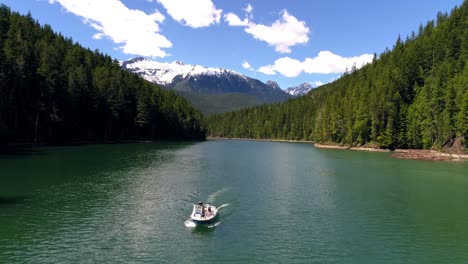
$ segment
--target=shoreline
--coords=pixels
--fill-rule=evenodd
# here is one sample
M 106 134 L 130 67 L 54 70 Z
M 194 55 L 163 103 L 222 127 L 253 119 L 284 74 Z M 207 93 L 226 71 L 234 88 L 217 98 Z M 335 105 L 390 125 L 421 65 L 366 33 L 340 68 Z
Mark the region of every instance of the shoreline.
M 331 149 L 346 149 L 359 151 L 378 152 L 392 152 L 392 151 L 388 149 L 384 149 L 369 147 L 353 147 L 342 145 L 326 144 L 322 144 L 316 143 L 315 142 L 314 147 L 318 148 Z
M 443 161 L 464 161 L 468 160 L 468 154 L 454 153 L 450 153 L 433 150 L 415 149 L 397 149 L 393 150 L 387 149 L 382 149 L 374 147 L 353 147 L 344 145 L 332 144 L 315 143 L 311 141 L 299 140 L 270 139 L 237 138 L 217 137 L 207 137 L 207 140 L 237 140 L 258 141 L 277 142 L 300 143 L 304 143 L 313 144 L 314 147 L 322 149 L 330 149 L 362 151 L 375 152 L 384 152 L 391 153 L 391 157 L 402 159 L 422 160 Z
M 328 149 L 345 149 L 361 151 L 378 152 L 387 152 L 392 153 L 391 156 L 395 158 L 403 159 L 422 160 L 445 161 L 463 161 L 468 160 L 468 154 L 448 153 L 434 150 L 414 149 L 397 149 L 393 150 L 385 149 L 374 148 L 364 147 L 354 147 L 337 145 L 327 144 L 314 144 L 314 147 Z
M 234 140 L 253 141 L 257 141 L 274 142 L 278 142 L 297 143 L 302 143 L 315 144 L 311 141 L 301 140 L 294 140 L 276 139 L 264 139 L 246 138 L 237 138 L 219 137 L 208 137 L 205 139 L 210 140 Z

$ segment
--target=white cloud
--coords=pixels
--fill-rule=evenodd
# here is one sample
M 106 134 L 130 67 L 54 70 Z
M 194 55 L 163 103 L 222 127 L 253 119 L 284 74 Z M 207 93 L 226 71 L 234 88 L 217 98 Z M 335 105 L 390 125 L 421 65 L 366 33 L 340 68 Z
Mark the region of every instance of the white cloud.
M 277 73 L 270 67 L 272 66 L 262 66 L 264 67 L 260 67 L 257 71 L 262 73 L 266 75 L 274 75 Z
M 167 12 L 174 20 L 178 21 L 183 24 L 194 28 L 205 27 L 209 26 L 215 23 L 219 23 L 221 17 L 222 9 L 217 9 L 211 0 L 156 0 L 163 5 Z
M 253 8 L 249 3 L 246 8 L 244 10 L 247 14 L 251 14 L 253 10 Z
M 350 69 L 355 64 L 357 68 L 361 68 L 364 65 L 371 62 L 374 56 L 370 54 L 364 54 L 360 56 L 350 57 L 346 58 L 332 53 L 329 51 L 321 51 L 316 58 L 307 58 L 302 62 L 298 60 L 287 57 L 284 57 L 276 60 L 273 65 L 264 66 L 258 69 L 258 71 L 268 75 L 271 75 L 275 73 L 279 73 L 287 77 L 297 77 L 303 72 L 310 74 L 325 74 L 340 73 L 344 72 L 346 68 Z
M 364 54 L 360 56 L 350 57 L 346 58 L 336 55 L 329 51 L 320 51 L 317 57 L 313 58 L 308 58 L 303 62 L 304 66 L 304 71 L 307 73 L 320 73 L 324 74 L 335 73 L 340 73 L 344 72 L 347 68 L 350 70 L 354 64 L 359 68 L 364 64 L 371 62 L 374 56 L 370 54 Z
M 106 36 L 102 33 L 97 33 L 92 36 L 93 39 L 98 39 L 96 40 L 102 39 L 102 37 Z
M 288 57 L 282 57 L 284 58 L 277 59 L 274 64 L 271 68 L 273 71 L 278 72 L 287 77 L 296 77 L 301 74 L 302 70 L 303 71 L 302 67 L 302 63 L 298 60 L 293 59 Z
M 309 83 L 314 87 L 318 87 L 325 84 L 326 83 L 324 83 L 320 81 L 316 81 Z
M 172 43 L 167 38 L 160 34 L 159 24 L 166 18 L 157 10 L 152 14 L 147 14 L 139 10 L 128 9 L 123 3 L 118 0 L 101 0 L 97 1 L 91 0 L 82 0 L 78 1 L 72 0 L 49 0 L 49 3 L 53 4 L 58 2 L 67 11 L 83 18 L 85 23 L 90 25 L 99 32 L 92 36 L 95 40 L 107 37 L 115 43 L 122 44 L 119 49 L 127 54 L 131 54 L 155 57 L 163 57 L 167 56 L 166 52 L 161 49 L 172 47 Z
M 308 37 L 309 29 L 303 21 L 299 21 L 285 10 L 284 9 L 281 19 L 274 22 L 271 26 L 267 26 L 259 24 L 249 24 L 245 31 L 250 34 L 256 39 L 267 42 L 269 45 L 274 46 L 276 51 L 282 53 L 291 53 L 290 47 L 299 44 L 303 44 L 307 43 L 309 39 Z
M 249 22 L 247 18 L 246 18 L 243 20 L 240 19 L 237 15 L 232 13 L 229 13 L 224 16 L 226 22 L 228 22 L 228 25 L 231 26 L 248 26 Z
M 252 68 L 250 64 L 246 61 L 243 61 L 242 66 L 243 68 L 247 69 L 252 70 Z
M 242 20 L 236 15 L 232 13 L 229 13 L 224 16 L 225 21 L 231 26 L 244 26 L 247 33 L 251 34 L 254 38 L 268 43 L 270 46 L 274 46 L 276 51 L 282 53 L 290 53 L 291 51 L 290 47 L 300 44 L 305 44 L 309 40 L 308 35 L 310 31 L 305 22 L 304 21 L 300 21 L 285 10 L 282 11 L 281 18 L 277 20 L 270 26 L 259 24 L 252 22 L 252 15 L 253 7 L 249 4 L 244 10 L 246 13 L 246 18 Z

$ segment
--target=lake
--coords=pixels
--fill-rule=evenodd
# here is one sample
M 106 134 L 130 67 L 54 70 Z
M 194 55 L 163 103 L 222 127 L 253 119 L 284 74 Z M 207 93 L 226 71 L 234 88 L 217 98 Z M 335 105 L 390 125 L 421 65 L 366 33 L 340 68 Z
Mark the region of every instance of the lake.
M 403 160 L 393 158 L 387 153 L 375 153 L 346 150 L 316 149 L 310 144 L 270 142 L 214 140 L 197 143 L 149 143 L 40 148 L 33 151 L 13 151 L 0 154 L 0 263 L 468 263 L 468 163 Z M 193 204 L 200 200 L 209 201 L 220 207 L 218 220 L 211 225 L 197 226 L 188 220 Z

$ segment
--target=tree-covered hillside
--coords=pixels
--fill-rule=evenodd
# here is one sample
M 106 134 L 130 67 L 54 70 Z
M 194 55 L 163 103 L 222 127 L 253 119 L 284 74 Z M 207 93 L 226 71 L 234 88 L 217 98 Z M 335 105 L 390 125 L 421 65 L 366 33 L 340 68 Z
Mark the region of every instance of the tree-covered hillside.
M 35 142 L 58 144 L 85 141 L 183 139 L 205 139 L 205 131 L 201 113 L 193 108 L 184 98 L 172 92 L 161 89 L 132 73 L 122 70 L 117 61 L 99 52 L 83 48 L 72 40 L 54 32 L 48 25 L 42 26 L 29 16 L 22 16 L 3 5 L 0 8 L 0 143 Z
M 467 147 L 468 137 L 468 1 L 464 1 L 462 5 L 453 9 L 450 15 L 439 13 L 435 21 L 430 21 L 405 39 L 398 38 L 392 50 L 386 50 L 371 63 L 358 70 L 354 68 L 336 81 L 312 91 L 305 97 L 274 105 L 262 106 L 221 115 L 215 115 L 209 119 L 209 135 L 217 137 L 267 138 L 298 140 L 309 140 L 317 142 L 353 145 L 370 145 L 385 148 L 440 148 L 455 145 Z
M 253 96 L 248 94 L 238 93 L 213 93 L 209 94 L 205 93 L 185 92 L 177 92 L 186 98 L 191 104 L 202 112 L 205 116 L 209 116 L 215 114 L 238 110 L 244 108 L 251 107 L 265 103 L 261 101 Z

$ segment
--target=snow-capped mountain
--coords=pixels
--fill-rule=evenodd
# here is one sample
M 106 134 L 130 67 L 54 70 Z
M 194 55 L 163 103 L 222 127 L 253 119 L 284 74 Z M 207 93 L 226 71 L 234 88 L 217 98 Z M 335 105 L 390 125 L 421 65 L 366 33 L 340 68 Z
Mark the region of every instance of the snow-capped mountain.
M 313 89 L 314 87 L 308 83 L 304 83 L 294 87 L 290 87 L 285 90 L 285 92 L 293 96 L 297 97 L 305 95 Z
M 255 97 L 261 103 L 267 103 L 278 102 L 286 100 L 291 97 L 286 92 L 268 85 L 256 79 L 251 78 L 231 70 L 219 68 L 209 68 L 198 65 L 191 65 L 180 62 L 165 63 L 150 60 L 140 57 L 138 57 L 121 63 L 122 68 L 138 74 L 149 81 L 160 85 L 166 88 L 175 90 L 181 92 L 208 94 L 240 93 Z
M 236 75 L 240 77 L 246 77 L 239 73 L 231 70 L 219 68 L 209 68 L 198 65 L 191 65 L 183 63 L 184 62 L 175 61 L 171 63 L 167 63 L 154 61 L 141 57 L 137 57 L 126 61 L 121 62 L 121 66 L 127 70 L 134 72 L 138 74 L 147 80 L 154 83 L 165 86 L 170 85 L 176 77 L 181 78 L 185 78 L 189 76 L 206 75 Z

